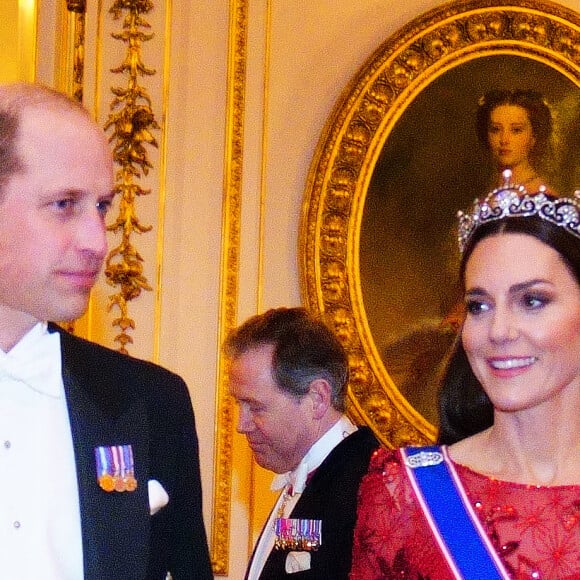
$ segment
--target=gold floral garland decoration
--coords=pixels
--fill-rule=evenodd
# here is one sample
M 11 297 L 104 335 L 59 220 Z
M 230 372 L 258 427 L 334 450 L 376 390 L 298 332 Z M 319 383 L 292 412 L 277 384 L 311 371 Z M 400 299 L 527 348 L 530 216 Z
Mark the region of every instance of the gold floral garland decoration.
M 149 232 L 153 226 L 143 226 L 136 215 L 135 204 L 137 197 L 149 194 L 151 190 L 142 188 L 135 180 L 147 174 L 152 165 L 149 159 L 146 145 L 157 147 L 157 142 L 152 133 L 152 129 L 159 129 L 151 104 L 151 99 L 145 88 L 139 85 L 139 77 L 155 75 L 156 71 L 145 66 L 141 58 L 141 44 L 154 38 L 154 33 L 146 33 L 143 29 L 149 29 L 151 25 L 141 16 L 153 10 L 153 3 L 148 0 L 116 0 L 109 11 L 117 21 L 125 12 L 121 33 L 112 33 L 113 38 L 123 41 L 127 46 L 126 55 L 120 66 L 110 70 L 115 74 L 128 74 L 127 87 L 111 87 L 115 97 L 110 106 L 111 111 L 105 126 L 105 130 L 112 128 L 113 158 L 119 167 L 115 177 L 116 181 L 114 192 L 120 196 L 119 213 L 114 223 L 108 226 L 109 231 L 122 233 L 121 243 L 111 250 L 106 259 L 105 276 L 110 285 L 119 287 L 119 291 L 110 297 L 109 310 L 116 306 L 120 309 L 120 316 L 113 320 L 113 326 L 119 327 L 121 331 L 114 340 L 120 344 L 119 351 L 127 354 L 126 345 L 134 341 L 127 331 L 135 328 L 135 322 L 128 314 L 128 302 L 138 297 L 142 290 L 152 290 L 143 272 L 143 259 L 131 241 L 132 234 Z

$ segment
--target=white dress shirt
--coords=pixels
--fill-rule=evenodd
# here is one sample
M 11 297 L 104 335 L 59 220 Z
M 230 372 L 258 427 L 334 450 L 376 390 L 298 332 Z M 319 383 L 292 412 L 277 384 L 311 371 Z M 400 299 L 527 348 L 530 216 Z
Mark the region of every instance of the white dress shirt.
M 75 461 L 61 369 L 60 334 L 47 332 L 47 324 L 38 323 L 7 354 L 0 349 L 0 578 L 14 580 L 77 580 L 83 577 L 83 565 L 81 531 Z
M 306 485 L 308 475 L 313 473 L 322 463 L 334 448 L 345 438 L 358 429 L 344 414 L 319 440 L 314 443 L 297 467 L 291 472 L 275 475 L 270 489 L 275 490 L 283 489 L 273 509 L 258 541 L 250 566 L 247 580 L 258 580 L 267 559 L 275 544 L 274 521 L 279 517 L 288 518 L 299 499 Z M 294 494 L 289 495 L 290 488 Z M 283 513 L 280 512 L 283 505 Z

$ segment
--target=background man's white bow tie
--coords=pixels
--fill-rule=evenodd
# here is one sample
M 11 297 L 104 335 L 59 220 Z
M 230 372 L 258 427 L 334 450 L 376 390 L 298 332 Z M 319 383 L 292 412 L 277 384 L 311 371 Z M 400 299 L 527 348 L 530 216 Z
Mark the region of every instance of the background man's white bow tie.
M 271 489 L 275 491 L 289 486 L 289 492 L 292 496 L 296 493 L 302 493 L 305 487 L 308 476 L 308 466 L 304 463 L 300 463 L 298 467 L 293 471 L 276 475 L 271 485 Z

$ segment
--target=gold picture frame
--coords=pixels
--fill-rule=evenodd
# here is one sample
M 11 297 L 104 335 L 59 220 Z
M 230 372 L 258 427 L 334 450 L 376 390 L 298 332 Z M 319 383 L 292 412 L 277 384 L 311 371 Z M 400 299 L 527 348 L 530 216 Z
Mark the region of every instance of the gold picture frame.
M 306 307 L 323 315 L 348 350 L 350 363 L 349 412 L 358 422 L 368 424 L 388 447 L 433 442 L 437 429 L 433 418 L 434 392 L 419 393 L 426 403 L 424 408 L 413 398 L 423 379 L 404 375 L 429 362 L 430 382 L 437 376 L 434 360 L 440 363 L 453 340 L 456 326 L 441 324 L 452 317 L 439 317 L 436 335 L 431 333 L 431 312 L 417 313 L 413 323 L 400 322 L 428 303 L 447 299 L 446 308 L 453 310 L 454 290 L 436 274 L 457 261 L 452 253 L 441 262 L 439 250 L 450 240 L 454 212 L 470 203 L 484 183 L 474 184 L 485 167 L 473 155 L 470 107 L 476 107 L 479 94 L 497 86 L 538 87 L 560 106 L 556 113 L 562 173 L 568 181 L 561 188 L 576 186 L 580 170 L 576 158 L 580 112 L 580 14 L 555 3 L 536 0 L 463 0 L 446 3 L 413 20 L 386 41 L 369 58 L 344 91 L 325 128 L 311 165 L 304 198 L 299 243 L 301 286 Z M 437 358 L 419 353 L 418 348 L 432 349 L 437 344 Z M 399 325 L 403 332 L 398 338 L 391 328 Z M 421 345 L 416 339 L 417 326 L 421 329 Z M 392 342 L 378 345 L 385 335 Z M 401 388 L 409 382 L 412 393 Z M 395 369 L 392 361 L 404 361 Z

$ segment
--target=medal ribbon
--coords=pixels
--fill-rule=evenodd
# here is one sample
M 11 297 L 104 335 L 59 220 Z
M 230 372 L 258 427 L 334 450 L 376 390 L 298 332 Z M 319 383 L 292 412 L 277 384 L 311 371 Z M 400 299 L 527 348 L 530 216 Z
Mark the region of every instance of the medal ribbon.
M 134 459 L 131 445 L 120 445 L 118 446 L 100 446 L 95 448 L 95 452 L 97 479 L 100 487 L 107 492 L 118 491 L 116 492 L 133 491 L 137 488 L 137 482 L 134 476 Z
M 308 551 L 316 551 L 322 543 L 321 530 L 322 524 L 322 520 L 301 519 L 289 518 L 277 518 L 275 521 L 275 549 L 282 549 Z

